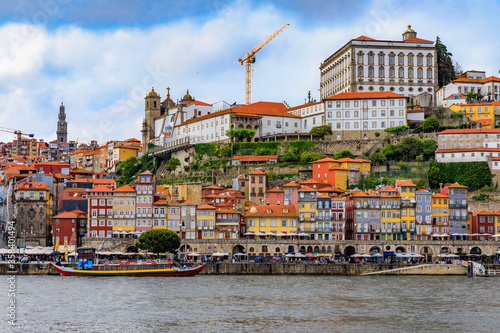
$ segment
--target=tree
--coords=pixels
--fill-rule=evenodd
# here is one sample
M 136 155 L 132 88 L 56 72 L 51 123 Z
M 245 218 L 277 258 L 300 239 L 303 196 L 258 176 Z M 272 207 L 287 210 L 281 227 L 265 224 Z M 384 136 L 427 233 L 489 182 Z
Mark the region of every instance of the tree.
M 323 126 L 319 126 L 313 127 L 309 133 L 311 135 L 324 135 L 322 136 L 328 135 L 332 135 L 333 133 L 331 127 L 327 125 L 321 125 Z
M 455 72 L 453 63 L 452 58 L 452 53 L 448 52 L 447 48 L 441 41 L 437 36 L 435 45 L 437 54 L 438 77 L 438 81 L 439 87 L 445 86 L 451 81 L 455 79 Z
M 172 185 L 173 183 L 173 177 L 175 173 L 176 168 L 181 165 L 179 159 L 175 158 L 171 158 L 168 162 L 165 168 L 166 168 L 167 171 L 171 172 L 172 176 Z
M 407 130 L 411 128 L 410 127 L 405 125 L 401 125 L 401 126 L 390 127 L 385 129 L 384 131 L 390 133 L 396 133 L 398 135 L 399 132 L 402 132 Z
M 400 155 L 402 156 L 406 156 L 406 159 L 409 160 L 414 158 L 418 155 L 422 154 L 423 150 L 423 146 L 421 141 L 413 137 L 406 137 L 396 146 L 395 147 L 395 153 Z
M 436 118 L 430 117 L 425 119 L 421 127 L 424 132 L 429 132 L 439 128 L 439 122 Z
M 334 159 L 349 158 L 354 158 L 354 155 L 348 150 L 343 150 L 338 152 L 334 155 Z
M 373 154 L 372 154 L 371 158 L 371 162 L 375 164 L 375 165 L 379 165 L 387 160 L 386 156 L 381 152 L 377 152 Z
M 181 243 L 181 239 L 177 233 L 173 231 L 164 229 L 154 229 L 142 233 L 140 236 L 136 245 L 140 249 L 147 250 L 147 251 L 159 254 L 160 253 L 176 253 Z
M 473 92 L 470 91 L 466 93 L 465 96 L 467 102 L 473 101 L 475 96 Z
M 230 137 L 231 138 L 236 138 L 240 140 L 247 139 L 249 140 L 255 136 L 256 132 L 255 130 L 245 129 L 234 129 L 226 131 L 226 136 Z
M 441 178 L 442 180 L 441 170 L 439 167 L 434 165 L 433 167 L 432 165 L 428 173 L 428 177 L 429 185 L 433 188 L 437 188 L 439 187 L 439 183 L 442 182 Z
M 399 169 L 404 171 L 409 170 L 409 168 L 408 164 L 404 163 L 406 162 L 400 161 L 397 164 L 397 165 Z
M 297 162 L 299 160 L 298 156 L 297 156 L 291 152 L 288 152 L 284 154 L 282 159 L 284 163 L 285 162 Z
M 374 134 L 377 139 L 380 135 L 380 133 L 379 132 L 375 132 Z
M 391 157 L 395 155 L 395 146 L 391 144 L 388 145 L 382 149 L 382 153 L 385 157 L 390 159 Z
M 423 154 L 425 158 L 429 158 L 434 156 L 437 149 L 437 144 L 435 140 L 431 139 L 427 139 L 427 140 L 422 141 L 423 150 Z

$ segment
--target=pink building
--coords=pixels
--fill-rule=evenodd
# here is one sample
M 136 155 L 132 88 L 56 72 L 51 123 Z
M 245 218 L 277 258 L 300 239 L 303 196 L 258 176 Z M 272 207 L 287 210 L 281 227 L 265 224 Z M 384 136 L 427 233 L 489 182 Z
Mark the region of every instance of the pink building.
M 154 197 L 156 189 L 156 180 L 152 173 L 148 171 L 140 173 L 135 183 L 136 193 L 136 231 L 143 231 L 152 230 L 153 220 L 153 216 L 152 212 L 153 208 Z
M 265 204 L 268 205 L 283 205 L 284 203 L 284 191 L 279 189 L 280 188 L 274 188 L 266 191 L 265 200 Z

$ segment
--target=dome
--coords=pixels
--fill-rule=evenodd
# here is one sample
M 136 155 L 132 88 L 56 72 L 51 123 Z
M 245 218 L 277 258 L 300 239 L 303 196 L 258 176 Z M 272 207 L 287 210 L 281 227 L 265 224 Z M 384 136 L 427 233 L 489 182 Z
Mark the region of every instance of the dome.
M 192 101 L 193 99 L 191 95 L 189 94 L 189 90 L 186 91 L 188 92 L 184 95 L 183 100 L 188 101 Z
M 148 95 L 148 97 L 158 97 L 158 94 L 154 91 L 154 87 L 153 86 L 152 90 Z
M 404 32 L 407 33 L 416 33 L 411 27 L 411 25 L 408 25 L 408 29 Z

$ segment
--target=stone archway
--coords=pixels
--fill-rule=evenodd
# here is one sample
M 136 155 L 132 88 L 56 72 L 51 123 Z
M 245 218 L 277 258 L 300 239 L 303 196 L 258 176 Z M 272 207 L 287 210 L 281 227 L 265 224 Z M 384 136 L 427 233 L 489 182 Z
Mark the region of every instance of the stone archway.
M 316 253 L 320 252 L 320 250 L 319 246 L 315 246 L 313 252 Z
M 135 253 L 139 252 L 137 247 L 133 245 L 128 247 L 127 248 L 125 252 L 131 253 Z
M 305 246 L 301 246 L 300 248 L 300 252 L 303 253 L 307 252 L 306 251 L 306 250 Z
M 347 246 L 344 250 L 344 254 L 349 257 L 354 254 L 356 253 L 356 248 L 353 246 Z
M 331 246 L 327 246 L 327 251 L 326 249 L 327 253 L 332 253 L 332 247 Z
M 237 253 L 245 253 L 245 249 L 244 246 L 240 245 L 235 245 L 232 250 L 233 255 Z
M 293 245 L 288 245 L 287 249 L 288 249 L 287 253 L 293 253 L 297 252 L 295 250 L 295 246 Z
M 440 253 L 444 254 L 448 254 L 452 252 L 449 247 L 441 247 L 440 252 Z
M 180 246 L 179 251 L 180 252 L 189 252 L 190 250 L 190 245 L 186 244 L 184 244 Z
M 395 252 L 398 253 L 406 253 L 406 248 L 402 246 L 398 246 L 397 248 L 396 246 Z
M 380 248 L 381 247 L 375 246 L 374 246 L 370 248 L 369 252 L 370 254 L 375 253 L 380 253 L 382 252 Z
M 276 247 L 274 250 L 275 254 L 274 252 L 275 255 L 280 255 L 281 253 L 281 248 L 280 247 Z
M 312 246 L 308 246 L 307 249 L 307 251 L 308 253 L 313 252 Z
M 470 252 L 471 256 L 473 254 L 477 255 L 481 255 L 482 253 L 482 251 L 480 247 L 475 247 L 471 248 Z

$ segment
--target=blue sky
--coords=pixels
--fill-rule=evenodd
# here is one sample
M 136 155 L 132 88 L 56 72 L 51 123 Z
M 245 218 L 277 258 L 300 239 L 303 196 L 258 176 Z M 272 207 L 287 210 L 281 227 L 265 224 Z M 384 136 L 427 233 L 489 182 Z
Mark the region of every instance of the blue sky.
M 237 63 L 238 59 L 286 22 L 291 24 L 283 33 L 258 53 L 252 79 L 252 100 L 285 101 L 292 106 L 303 103 L 309 90 L 318 99 L 320 63 L 352 38 L 365 35 L 375 38 L 399 40 L 409 23 L 421 38 L 434 40 L 438 35 L 464 69 L 486 70 L 487 75 L 500 75 L 500 46 L 495 18 L 500 17 L 500 3 L 496 1 L 415 1 L 393 0 L 369 1 L 325 1 L 313 0 L 237 1 L 225 0 L 203 1 L 61 0 L 3 0 L 0 4 L 0 126 L 24 130 L 46 140 L 54 140 L 59 104 L 65 102 L 69 125 L 69 138 L 83 142 L 96 139 L 101 143 L 114 139 L 139 138 L 144 106 L 143 96 L 154 86 L 163 98 L 169 85 L 173 99 L 180 99 L 188 88 L 194 97 L 208 103 L 224 100 L 231 103 L 244 101 L 244 68 Z M 11 141 L 13 136 L 0 131 L 0 141 Z

